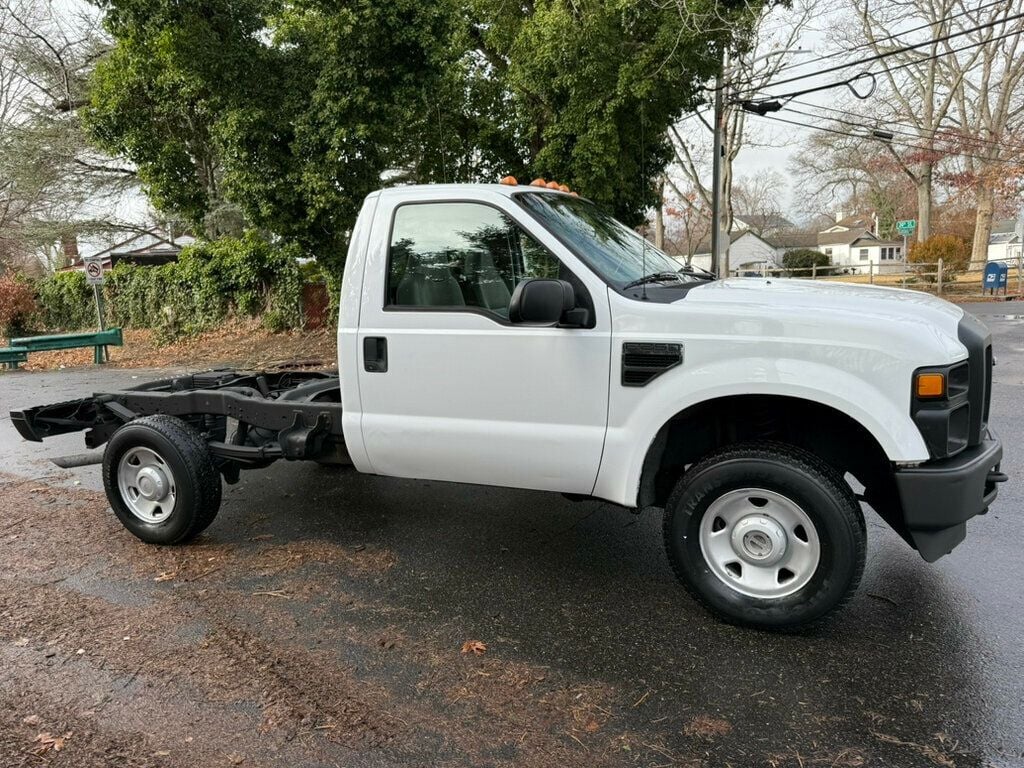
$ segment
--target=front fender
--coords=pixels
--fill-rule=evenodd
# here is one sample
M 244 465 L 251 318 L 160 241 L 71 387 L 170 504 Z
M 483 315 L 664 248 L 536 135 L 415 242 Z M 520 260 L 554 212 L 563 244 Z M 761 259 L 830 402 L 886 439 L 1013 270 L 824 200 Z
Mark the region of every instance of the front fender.
M 660 377 L 643 388 L 628 390 L 613 384 L 605 447 L 593 496 L 627 506 L 636 506 L 644 460 L 659 430 L 672 418 L 691 407 L 720 398 L 739 395 L 774 395 L 801 399 L 827 406 L 846 414 L 863 426 L 876 440 L 890 460 L 896 462 L 917 462 L 929 459 L 928 450 L 909 413 L 909 377 L 905 386 L 907 402 L 896 402 L 875 384 L 850 372 L 812 361 L 784 358 L 748 357 L 710 362 L 705 365 L 688 369 L 684 366 Z

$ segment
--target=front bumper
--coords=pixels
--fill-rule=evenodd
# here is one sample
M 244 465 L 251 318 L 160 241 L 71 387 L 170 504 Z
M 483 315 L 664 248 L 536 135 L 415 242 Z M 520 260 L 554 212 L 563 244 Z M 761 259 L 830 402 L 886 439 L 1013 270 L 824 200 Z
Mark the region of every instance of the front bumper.
M 966 537 L 966 520 L 985 513 L 996 498 L 998 484 L 1008 478 L 999 471 L 1002 454 L 1002 443 L 988 431 L 984 439 L 977 445 L 963 451 L 952 458 L 927 462 L 916 467 L 899 469 L 894 473 L 907 533 L 925 561 L 932 562 L 949 552 Z

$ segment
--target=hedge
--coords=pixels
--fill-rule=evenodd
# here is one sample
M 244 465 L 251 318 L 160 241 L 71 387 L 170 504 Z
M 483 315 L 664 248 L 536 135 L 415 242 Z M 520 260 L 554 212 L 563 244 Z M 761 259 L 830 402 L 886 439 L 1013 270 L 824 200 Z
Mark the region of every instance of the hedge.
M 108 322 L 127 328 L 154 328 L 164 340 L 194 334 L 213 327 L 230 315 L 261 317 L 266 328 L 276 331 L 298 327 L 302 324 L 301 294 L 304 278 L 296 258 L 302 254 L 297 247 L 271 244 L 252 231 L 239 238 L 226 238 L 207 243 L 198 243 L 184 248 L 177 262 L 159 266 L 118 265 L 108 274 L 104 292 Z M 92 325 L 95 319 L 92 291 L 81 272 L 56 273 L 36 284 L 41 322 L 48 329 L 74 329 Z

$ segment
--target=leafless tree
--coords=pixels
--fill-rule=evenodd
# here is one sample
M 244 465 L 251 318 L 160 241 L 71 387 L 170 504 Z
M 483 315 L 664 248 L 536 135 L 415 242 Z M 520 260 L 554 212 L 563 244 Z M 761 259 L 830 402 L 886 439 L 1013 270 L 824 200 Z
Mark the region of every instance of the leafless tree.
M 122 196 L 137 191 L 136 173 L 93 150 L 86 138 L 77 111 L 87 103 L 88 75 L 109 46 L 96 12 L 71 0 L 52 3 L 35 0 L 0 0 L 0 233 L 0 258 L 22 262 L 31 251 L 60 261 L 59 241 L 81 233 L 120 226 L 112 214 Z
M 757 235 L 774 234 L 779 230 L 783 212 L 781 202 L 787 191 L 787 180 L 775 169 L 764 169 L 753 174 L 735 176 L 731 195 L 734 207 L 739 212 L 739 216 L 746 215 L 748 228 Z
M 743 147 L 759 142 L 769 143 L 764 134 L 755 139 L 748 130 L 747 115 L 736 102 L 738 98 L 756 93 L 769 84 L 792 59 L 802 36 L 815 16 L 818 0 L 795 0 L 789 7 L 771 6 L 759 14 L 755 25 L 756 47 L 753 51 L 727 54 L 723 66 L 723 78 L 726 100 L 724 119 L 722 176 L 723 196 L 722 200 L 723 228 L 728 232 L 732 227 L 734 215 L 732 194 L 735 160 Z M 710 210 L 712 202 L 711 179 L 711 147 L 714 130 L 711 117 L 706 108 L 686 117 L 670 129 L 669 136 L 674 152 L 673 167 L 679 172 L 670 174 L 667 189 L 679 197 L 685 196 L 683 190 L 672 183 L 673 176 L 678 176 L 699 195 L 702 206 Z
M 1002 194 L 1019 192 L 1019 184 L 1024 173 L 1024 38 L 1024 19 L 1011 17 L 1021 11 L 1019 0 L 1006 0 L 998 5 L 973 14 L 974 25 L 984 27 L 964 37 L 976 48 L 969 67 L 952 50 L 954 41 L 947 41 L 949 77 L 960 85 L 956 90 L 955 109 L 961 133 L 961 157 L 965 174 L 961 180 L 974 190 L 976 211 L 971 264 L 984 264 L 987 260 L 987 251 L 997 199 Z

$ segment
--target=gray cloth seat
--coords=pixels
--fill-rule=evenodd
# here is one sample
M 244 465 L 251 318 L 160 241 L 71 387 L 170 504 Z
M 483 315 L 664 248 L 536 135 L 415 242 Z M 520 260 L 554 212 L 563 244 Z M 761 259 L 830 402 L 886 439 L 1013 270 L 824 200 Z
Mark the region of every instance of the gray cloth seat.
M 443 264 L 415 261 L 410 267 L 399 283 L 396 293 L 396 300 L 399 305 L 414 306 L 465 306 L 465 300 L 458 282 L 447 265 Z
M 497 312 L 507 311 L 511 297 L 511 292 L 494 263 L 493 255 L 489 251 L 481 250 L 475 250 L 468 254 L 465 261 L 465 276 L 474 300 L 478 306 Z

